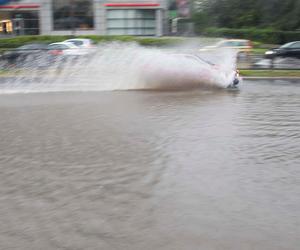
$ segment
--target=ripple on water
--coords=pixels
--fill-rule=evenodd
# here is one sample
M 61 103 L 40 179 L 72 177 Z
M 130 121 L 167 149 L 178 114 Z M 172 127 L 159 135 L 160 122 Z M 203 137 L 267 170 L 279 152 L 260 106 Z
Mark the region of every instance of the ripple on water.
M 118 92 L 56 93 L 20 95 L 2 95 L 0 101 L 1 129 L 0 152 L 0 249 L 36 249 L 205 249 L 279 249 L 298 250 L 299 236 L 299 211 L 300 119 L 299 107 L 300 86 L 286 83 L 282 84 L 271 82 L 245 82 L 243 89 L 238 92 L 219 91 L 213 90 L 165 92 Z

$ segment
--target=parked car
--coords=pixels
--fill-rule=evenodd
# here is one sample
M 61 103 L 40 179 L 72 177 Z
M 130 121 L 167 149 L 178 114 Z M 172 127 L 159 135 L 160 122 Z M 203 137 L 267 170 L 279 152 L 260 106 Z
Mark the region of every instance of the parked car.
M 265 57 L 268 59 L 273 59 L 277 57 L 291 57 L 300 59 L 300 41 L 295 41 L 293 42 L 287 43 L 283 45 L 278 48 L 270 50 L 265 52 Z
M 69 39 L 62 42 L 65 42 L 72 43 L 80 48 L 95 48 L 95 44 L 93 40 L 89 39 L 75 38 L 73 39 Z
M 215 45 L 211 46 L 206 46 L 200 49 L 201 52 L 217 50 L 218 49 L 226 49 L 237 50 L 238 56 L 241 56 L 246 55 L 246 56 L 250 55 L 250 53 L 253 47 L 252 43 L 250 40 L 238 39 L 227 39 L 219 42 Z
M 0 58 L 0 60 L 5 62 L 7 64 L 11 65 L 22 64 L 25 62 L 33 62 L 43 54 L 46 53 L 48 45 L 47 44 L 39 43 L 34 43 L 30 44 L 27 44 L 17 48 L 8 51 L 3 54 Z

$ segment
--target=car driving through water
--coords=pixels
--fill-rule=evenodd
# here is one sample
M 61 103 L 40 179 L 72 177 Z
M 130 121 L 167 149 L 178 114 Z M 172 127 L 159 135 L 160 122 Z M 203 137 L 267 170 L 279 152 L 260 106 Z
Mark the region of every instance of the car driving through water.
M 204 58 L 204 56 L 199 54 L 179 53 L 170 52 L 168 53 L 158 52 L 155 57 L 142 57 L 137 61 L 143 61 L 139 67 L 141 70 L 141 76 L 145 84 L 145 89 L 164 89 L 171 90 L 199 88 L 232 88 L 236 90 L 241 80 L 239 73 L 235 68 L 235 59 L 233 55 L 224 59 L 219 63 L 216 62 L 221 58 L 215 58 L 215 60 Z M 132 70 L 136 70 L 134 66 Z
M 91 48 L 95 48 L 96 46 L 94 41 L 90 39 L 82 38 L 72 38 L 74 39 L 69 39 L 62 42 L 72 43 L 80 48 L 91 49 Z
M 237 87 L 241 81 L 241 78 L 238 70 L 236 69 L 232 70 L 227 68 L 226 70 L 219 65 L 207 60 L 202 57 L 198 55 L 190 54 L 179 54 L 178 56 L 195 63 L 199 65 L 199 69 L 205 69 L 201 72 L 203 75 L 203 77 L 207 77 L 209 81 L 209 79 L 217 81 L 222 78 L 223 82 L 222 81 L 222 86 L 224 86 L 227 88 L 237 88 Z M 204 68 L 202 67 L 205 66 Z

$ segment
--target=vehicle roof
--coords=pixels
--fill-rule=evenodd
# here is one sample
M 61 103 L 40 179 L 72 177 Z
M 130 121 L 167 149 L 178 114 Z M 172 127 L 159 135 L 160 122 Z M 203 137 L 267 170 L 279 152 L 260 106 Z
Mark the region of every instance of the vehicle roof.
M 220 42 L 229 41 L 251 41 L 247 39 L 225 39 Z
M 287 48 L 291 46 L 292 45 L 297 44 L 295 43 L 300 43 L 300 41 L 291 41 L 293 42 L 289 42 L 284 44 L 279 47 L 280 48 Z
M 68 39 L 63 42 L 74 41 L 91 41 L 91 39 L 83 38 L 75 38 L 71 39 Z
M 79 48 L 77 46 L 72 43 L 68 42 L 58 42 L 54 43 L 49 44 L 49 46 L 52 45 L 66 45 L 70 47 L 77 48 Z
M 221 41 L 216 44 L 217 47 L 221 46 L 232 47 L 247 47 L 251 46 L 250 44 L 250 40 L 242 39 L 226 39 Z

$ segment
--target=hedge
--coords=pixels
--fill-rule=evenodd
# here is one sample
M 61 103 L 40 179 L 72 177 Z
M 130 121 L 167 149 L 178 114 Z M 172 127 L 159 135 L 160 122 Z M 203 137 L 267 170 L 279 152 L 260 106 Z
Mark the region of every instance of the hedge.
M 300 40 L 300 31 L 284 31 L 268 29 L 246 28 L 242 29 L 220 28 L 208 28 L 203 31 L 199 32 L 203 35 L 212 37 L 216 37 L 237 38 L 248 39 L 265 43 L 276 44 L 282 44 L 293 41 Z
M 179 43 L 184 40 L 180 38 L 149 38 L 129 36 L 104 36 L 90 35 L 88 36 L 76 36 L 76 38 L 87 38 L 91 39 L 96 42 L 120 41 L 127 42 L 136 42 L 142 45 L 147 46 L 157 46 L 174 45 Z M 21 36 L 10 38 L 4 38 L 0 39 L 0 48 L 15 48 L 23 45 L 29 43 L 49 43 L 60 42 L 67 39 L 75 38 L 71 36 L 55 36 L 41 35 L 39 36 Z

